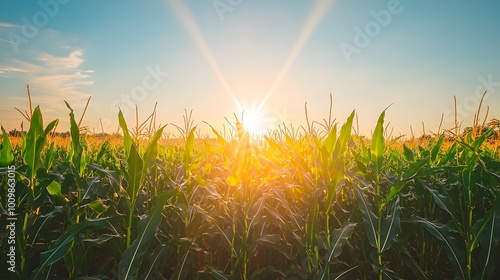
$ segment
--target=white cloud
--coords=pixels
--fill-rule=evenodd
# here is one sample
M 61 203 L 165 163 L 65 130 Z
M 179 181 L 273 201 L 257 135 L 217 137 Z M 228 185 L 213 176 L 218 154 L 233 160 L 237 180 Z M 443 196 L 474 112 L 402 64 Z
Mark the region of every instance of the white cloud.
M 12 59 L 8 61 L 7 65 L 0 65 L 0 76 L 3 77 L 17 79 L 30 84 L 33 89 L 35 88 L 39 90 L 38 92 L 33 92 L 33 97 L 34 103 L 39 104 L 47 111 L 62 109 L 66 108 L 63 101 L 64 100 L 68 101 L 74 108 L 83 106 L 89 95 L 83 92 L 80 87 L 94 84 L 90 76 L 95 71 L 82 69 L 82 64 L 85 60 L 81 49 L 71 50 L 66 56 L 58 56 L 44 52 L 35 52 L 30 62 L 17 59 Z
M 16 27 L 17 25 L 10 23 L 4 22 L 0 22 L 0 27 L 10 28 L 12 27 Z
M 27 71 L 27 70 L 17 67 L 8 66 L 4 66 L 0 65 L 0 76 L 4 77 L 8 77 L 8 74 L 11 73 L 26 73 Z
M 26 84 L 30 84 L 33 106 L 40 105 L 45 117 L 49 119 L 61 118 L 61 112 L 68 112 L 63 100 L 67 101 L 74 109 L 80 109 L 84 107 L 89 96 L 88 91 L 88 86 L 93 85 L 92 74 L 95 71 L 85 68 L 85 55 L 83 49 L 75 48 L 79 43 L 79 39 L 49 28 L 39 28 L 37 35 L 26 44 L 22 44 L 18 53 L 13 52 L 13 44 L 7 35 L 11 32 L 19 32 L 22 26 L 14 23 L 0 21 L 0 85 L 0 96 L 3 101 L 0 105 L 1 109 L 11 113 L 0 113 L 3 126 L 7 124 L 12 127 L 17 127 L 22 118 L 12 107 L 16 107 L 22 110 L 27 109 L 26 89 L 22 89 Z
M 46 64 L 51 66 L 52 67 L 61 69 L 62 68 L 77 68 L 81 63 L 85 61 L 82 57 L 82 55 L 83 55 L 81 50 L 75 50 L 65 57 L 59 57 L 46 53 L 42 53 L 38 56 L 37 60 L 41 61 Z

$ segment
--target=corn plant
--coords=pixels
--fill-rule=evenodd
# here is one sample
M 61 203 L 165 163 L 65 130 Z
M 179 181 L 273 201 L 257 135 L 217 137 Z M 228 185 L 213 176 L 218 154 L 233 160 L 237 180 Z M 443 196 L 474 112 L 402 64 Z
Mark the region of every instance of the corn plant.
M 38 217 L 39 209 L 44 199 L 44 189 L 45 185 L 38 184 L 42 178 L 38 178 L 39 170 L 42 175 L 44 170 L 41 159 L 43 150 L 45 146 L 48 135 L 57 124 L 58 120 L 53 121 L 43 129 L 43 120 L 40 108 L 36 107 L 30 119 L 30 127 L 27 133 L 23 137 L 23 146 L 22 150 L 23 164 L 20 168 L 23 172 L 19 186 L 15 186 L 18 191 L 17 196 L 19 200 L 17 205 L 20 213 L 24 212 L 24 216 L 21 229 L 17 236 L 16 248 L 19 252 L 19 256 L 21 260 L 19 272 L 19 276 L 28 275 L 27 268 L 27 262 L 30 257 L 31 250 L 29 237 L 34 235 L 27 233 L 33 230 L 32 228 Z
M 465 141 L 458 141 L 460 148 L 456 149 L 456 160 L 459 165 L 444 171 L 439 165 L 433 168 L 439 180 L 432 180 L 426 188 L 430 193 L 435 204 L 444 212 L 442 216 L 448 216 L 451 220 L 431 220 L 420 217 L 415 217 L 414 222 L 419 223 L 436 238 L 444 242 L 447 254 L 453 269 L 456 279 L 488 279 L 495 268 L 498 253 L 497 246 L 500 233 L 499 218 L 499 187 L 498 165 L 493 163 L 490 152 L 480 150 L 482 143 L 491 135 L 490 131 L 473 140 L 470 134 Z M 447 178 L 457 178 L 456 182 L 450 183 Z M 477 257 L 479 261 L 472 260 Z M 446 177 L 442 178 L 444 172 Z
M 407 184 L 411 180 L 416 176 L 421 168 L 427 163 L 427 159 L 416 161 L 410 164 L 406 170 L 399 176 L 391 180 L 388 174 L 384 172 L 386 158 L 385 154 L 386 150 L 386 145 L 384 137 L 384 124 L 385 110 L 380 116 L 375 127 L 369 149 L 361 142 L 361 152 L 358 157 L 357 164 L 357 173 L 350 174 L 357 186 L 353 186 L 355 195 L 359 204 L 366 236 L 370 245 L 374 249 L 369 255 L 372 266 L 379 279 L 397 277 L 397 273 L 385 264 L 384 259 L 385 252 L 389 250 L 397 240 L 401 222 L 401 215 L 400 198 L 399 194 Z
M 0 237 L 2 246 L 0 279 L 351 279 L 497 279 L 500 274 L 498 263 L 500 227 L 500 151 L 496 131 L 499 122 L 491 121 L 490 129 L 476 128 L 461 136 L 456 129 L 452 137 L 446 134 L 410 139 L 387 137 L 384 126 L 385 110 L 379 117 L 370 139 L 353 132 L 354 111 L 340 127 L 331 115 L 321 123 L 309 120 L 306 107 L 306 127 L 281 126 L 262 138 L 252 138 L 237 118 L 230 125 L 229 136 L 212 128 L 212 138 L 199 139 L 201 133 L 186 109 L 183 126 L 177 126 L 182 137 L 165 139 L 164 127 L 155 125 L 156 109 L 143 123 L 130 130 L 121 112 L 117 115 L 123 136 L 95 137 L 78 122 L 68 103 L 70 130 L 66 138 L 56 136 L 57 119 L 44 127 L 40 107 L 22 115 L 29 121 L 29 129 L 10 136 L 2 127 L 0 150 L 0 220 L 3 225 L 9 215 L 6 207 L 14 196 L 17 215 L 15 251 L 18 262 L 14 273 L 3 269 L 9 241 L 3 231 Z M 9 186 L 11 176 L 15 179 L 15 194 Z M 149 121 L 147 133 L 143 131 Z

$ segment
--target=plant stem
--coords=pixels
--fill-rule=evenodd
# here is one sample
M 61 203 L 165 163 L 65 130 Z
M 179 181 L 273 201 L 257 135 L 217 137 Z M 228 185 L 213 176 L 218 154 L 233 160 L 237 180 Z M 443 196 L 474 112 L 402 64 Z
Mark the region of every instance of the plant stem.
M 130 246 L 131 242 L 131 232 L 133 216 L 135 202 L 133 202 L 131 206 L 130 213 L 129 212 L 127 231 L 126 247 L 128 248 Z
M 330 248 L 331 244 L 330 236 L 329 221 L 330 212 L 330 208 L 328 205 L 328 208 L 326 212 L 326 219 L 325 223 L 326 227 L 326 236 L 327 248 Z M 330 266 L 328 262 L 326 263 L 325 264 L 325 274 L 328 275 L 328 279 L 329 279 L 330 271 Z
M 378 221 L 377 228 L 378 226 L 377 235 L 377 241 L 378 247 L 377 245 L 378 261 L 378 265 L 381 266 L 382 266 L 382 252 L 380 251 L 381 249 L 381 237 L 382 219 L 382 208 L 379 207 L 378 214 Z M 381 270 L 379 270 L 379 280 L 382 280 L 383 278 L 383 271 Z
M 471 275 L 472 263 L 472 250 L 475 248 L 470 248 L 473 241 L 473 236 L 471 232 L 473 223 L 473 212 L 472 201 L 471 180 L 471 171 L 467 171 L 467 179 L 468 203 L 468 223 L 466 243 L 467 259 L 467 279 L 472 279 Z
M 28 221 L 29 215 L 29 211 L 26 211 L 24 218 L 23 225 L 22 233 L 24 238 L 26 236 L 25 232 L 26 233 Z M 21 254 L 21 262 L 20 271 L 24 271 L 25 264 L 26 262 L 26 258 L 25 254 Z M 24 252 L 24 250 L 21 251 Z
M 375 201 L 377 201 L 378 207 L 377 206 L 378 210 L 377 217 L 378 215 L 377 226 L 377 237 L 376 235 L 377 240 L 376 245 L 377 243 L 377 251 L 378 259 L 377 257 L 378 264 L 381 268 L 382 266 L 382 260 L 381 243 L 381 239 L 382 219 L 382 215 L 383 211 L 380 200 L 380 183 L 379 185 L 380 179 L 379 174 L 376 174 L 376 196 Z M 379 280 L 383 280 L 383 272 L 380 268 L 379 273 Z

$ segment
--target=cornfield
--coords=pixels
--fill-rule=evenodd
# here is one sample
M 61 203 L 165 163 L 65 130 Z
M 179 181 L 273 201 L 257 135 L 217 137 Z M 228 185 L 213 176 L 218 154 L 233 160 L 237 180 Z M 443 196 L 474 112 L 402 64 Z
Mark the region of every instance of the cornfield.
M 139 137 L 130 130 L 120 112 L 118 118 L 122 133 L 119 138 L 92 145 L 76 119 L 68 103 L 71 141 L 62 146 L 51 134 L 59 121 L 55 120 L 45 126 L 40 107 L 35 108 L 29 116 L 29 128 L 17 137 L 9 137 L 3 128 L 0 154 L 1 218 L 2 231 L 1 279 L 349 279 L 499 279 L 500 199 L 500 151 L 496 123 L 488 129 L 451 137 L 441 134 L 417 140 L 388 139 L 384 126 L 385 110 L 375 123 L 370 140 L 353 133 L 354 111 L 341 126 L 329 121 L 319 130 L 310 126 L 301 133 L 284 128 L 259 139 L 251 138 L 237 118 L 234 123 L 234 134 L 229 139 L 213 128 L 212 138 L 196 138 L 196 128 L 187 120 L 183 137 L 174 145 L 162 139 L 164 126 L 154 130 L 148 138 Z

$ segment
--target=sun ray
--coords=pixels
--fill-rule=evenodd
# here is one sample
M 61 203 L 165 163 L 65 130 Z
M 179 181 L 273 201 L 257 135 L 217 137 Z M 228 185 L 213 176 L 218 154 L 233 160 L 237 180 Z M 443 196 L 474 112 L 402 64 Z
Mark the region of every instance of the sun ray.
M 195 19 L 190 11 L 186 6 L 181 0 L 168 0 L 169 4 L 173 9 L 197 45 L 213 70 L 229 96 L 240 111 L 242 108 L 241 104 L 235 96 L 230 86 L 220 68 L 202 34 Z
M 285 62 L 264 97 L 257 106 L 250 109 L 242 105 L 240 101 L 235 96 L 229 84 L 221 70 L 202 34 L 195 19 L 190 11 L 182 1 L 178 0 L 167 0 L 183 24 L 213 70 L 237 109 L 237 111 L 245 111 L 248 119 L 252 119 L 247 125 L 250 130 L 262 131 L 262 125 L 258 123 L 263 121 L 262 112 L 263 108 L 274 91 L 277 86 L 286 75 L 319 23 L 335 0 L 318 0 L 311 11 L 305 24 L 300 33 L 298 38 Z
M 315 5 L 312 10 L 293 48 L 283 66 L 269 89 L 267 93 L 260 103 L 257 109 L 261 109 L 265 105 L 267 101 L 283 78 L 287 73 L 304 46 L 309 39 L 312 34 L 321 20 L 334 2 L 334 0 L 319 0 Z

